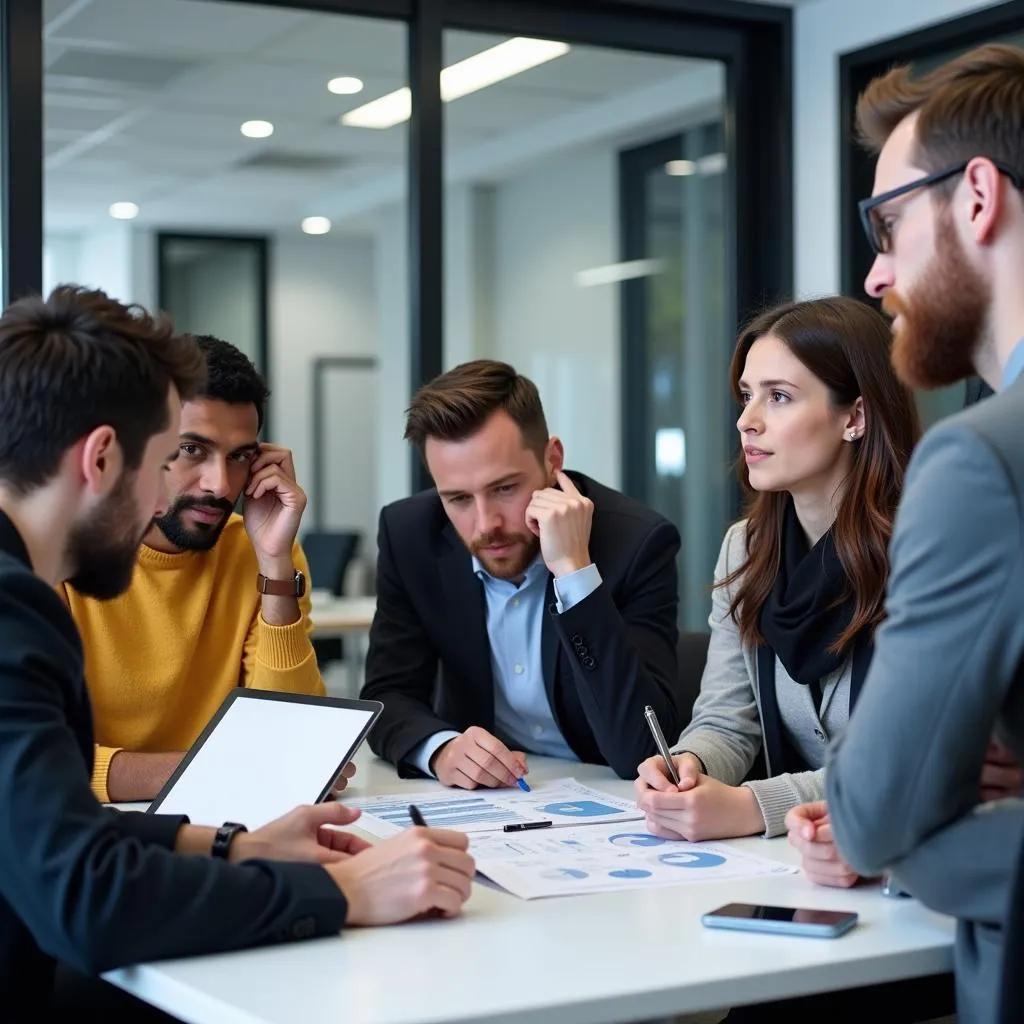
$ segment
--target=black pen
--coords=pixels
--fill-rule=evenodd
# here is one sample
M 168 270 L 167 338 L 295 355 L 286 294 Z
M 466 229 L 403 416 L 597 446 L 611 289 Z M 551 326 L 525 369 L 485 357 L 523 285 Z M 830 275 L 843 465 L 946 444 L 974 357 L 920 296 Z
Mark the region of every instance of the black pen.
M 414 826 L 421 827 L 427 827 L 427 824 L 422 814 L 415 805 L 409 805 L 408 810 L 409 816 Z
M 552 826 L 552 821 L 547 820 L 543 821 L 530 822 L 515 824 L 507 824 L 503 826 L 503 832 L 516 832 L 546 828 Z

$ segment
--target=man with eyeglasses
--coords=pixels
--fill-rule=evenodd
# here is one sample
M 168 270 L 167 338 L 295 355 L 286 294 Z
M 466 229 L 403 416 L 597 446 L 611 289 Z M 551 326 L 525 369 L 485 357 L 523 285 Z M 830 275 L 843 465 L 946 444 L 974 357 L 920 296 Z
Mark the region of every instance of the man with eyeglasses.
M 997 1020 L 1004 917 L 1024 832 L 1024 810 L 1015 760 L 1024 758 L 1024 222 L 1024 49 L 984 46 L 917 80 L 901 67 L 874 81 L 860 98 L 857 114 L 860 136 L 878 155 L 874 195 L 860 204 L 862 219 L 876 256 L 865 287 L 894 318 L 893 364 L 903 381 L 914 387 L 939 388 L 978 373 L 998 394 L 929 430 L 912 459 L 894 532 L 887 620 L 876 637 L 874 658 L 855 716 L 834 751 L 828 774 L 828 804 L 797 809 L 790 834 L 804 849 L 805 865 L 817 853 L 841 857 L 864 876 L 891 870 L 898 884 L 932 908 L 959 918 L 956 954 L 958 1011 L 961 1024 Z

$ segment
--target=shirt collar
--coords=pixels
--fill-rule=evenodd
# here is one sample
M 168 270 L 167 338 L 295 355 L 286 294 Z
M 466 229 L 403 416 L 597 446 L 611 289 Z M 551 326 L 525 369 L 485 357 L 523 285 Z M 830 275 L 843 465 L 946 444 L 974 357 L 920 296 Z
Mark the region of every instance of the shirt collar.
M 1012 351 L 1004 369 L 1002 381 L 1002 389 L 1004 390 L 1010 387 L 1024 371 L 1024 339 L 1021 339 Z
M 534 559 L 525 570 L 523 583 L 532 582 L 540 572 L 546 572 L 546 567 L 543 561 L 542 555 L 538 552 Z M 482 581 L 495 580 L 499 579 L 489 574 L 475 554 L 472 558 L 473 571 Z M 514 583 L 510 580 L 501 580 L 500 582 Z

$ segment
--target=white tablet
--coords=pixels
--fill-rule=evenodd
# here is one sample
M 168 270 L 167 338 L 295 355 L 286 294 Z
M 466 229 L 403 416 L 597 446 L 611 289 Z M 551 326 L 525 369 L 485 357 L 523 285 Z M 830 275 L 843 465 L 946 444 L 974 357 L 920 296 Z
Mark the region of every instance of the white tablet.
M 327 798 L 336 779 L 364 740 L 383 707 L 378 701 L 350 700 L 238 688 L 231 692 L 148 809 L 150 813 L 185 814 L 193 824 L 219 826 L 228 820 L 255 829 L 301 805 L 318 802 Z

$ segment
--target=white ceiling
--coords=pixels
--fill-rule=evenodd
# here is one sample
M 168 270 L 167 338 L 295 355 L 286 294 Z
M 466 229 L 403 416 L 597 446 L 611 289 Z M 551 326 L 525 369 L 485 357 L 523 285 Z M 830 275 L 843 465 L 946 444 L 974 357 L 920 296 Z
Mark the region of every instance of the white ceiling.
M 138 223 L 171 228 L 295 230 L 303 216 L 322 213 L 357 230 L 366 223 L 358 219 L 377 204 L 402 198 L 407 125 L 381 131 L 340 126 L 340 114 L 405 84 L 405 28 L 402 23 L 207 0 L 46 0 L 45 64 L 46 224 L 49 231 L 81 230 L 107 223 L 110 203 L 131 200 L 142 208 Z M 619 138 L 655 138 L 689 106 L 721 102 L 721 69 L 705 62 L 576 46 L 568 55 L 445 106 L 447 172 L 472 180 L 499 180 L 522 163 L 568 146 L 594 141 L 596 132 Z M 446 33 L 446 64 L 500 43 L 503 37 L 452 31 Z M 326 90 L 328 79 L 349 74 L 365 80 L 365 90 L 357 96 L 336 96 Z M 241 136 L 240 123 L 263 118 L 275 124 L 274 136 L 259 141 Z

